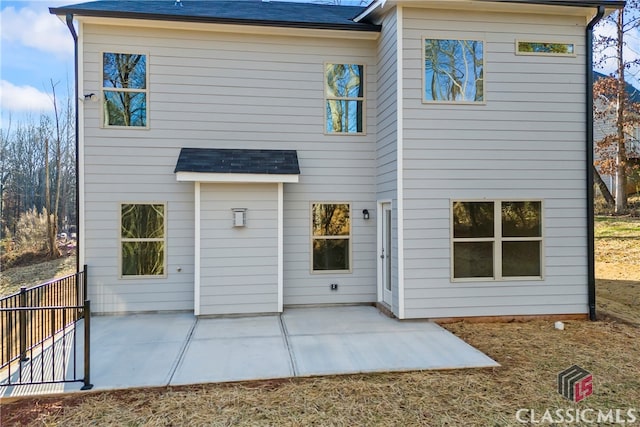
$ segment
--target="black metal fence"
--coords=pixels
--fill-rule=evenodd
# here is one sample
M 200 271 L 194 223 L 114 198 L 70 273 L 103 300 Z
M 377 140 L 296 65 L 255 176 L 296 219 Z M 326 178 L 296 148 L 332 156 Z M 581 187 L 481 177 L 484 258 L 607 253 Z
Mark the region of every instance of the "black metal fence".
M 83 271 L 30 288 L 21 288 L 20 292 L 0 299 L 0 385 L 37 384 L 83 381 L 83 389 L 91 389 L 90 378 L 90 303 L 86 298 L 87 293 L 86 266 Z M 78 337 L 78 322 L 82 319 L 83 337 Z

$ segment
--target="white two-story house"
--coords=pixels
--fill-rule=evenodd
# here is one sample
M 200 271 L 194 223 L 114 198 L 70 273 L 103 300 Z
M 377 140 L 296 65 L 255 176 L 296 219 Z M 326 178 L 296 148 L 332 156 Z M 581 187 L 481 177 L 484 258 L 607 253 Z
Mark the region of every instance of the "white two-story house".
M 79 258 L 88 268 L 89 297 L 96 312 L 192 311 L 196 315 L 278 313 L 290 306 L 345 304 L 377 304 L 400 318 L 427 318 L 561 316 L 585 318 L 595 312 L 590 198 L 593 131 L 590 106 L 591 30 L 602 15 L 624 3 L 616 0 L 475 0 L 373 1 L 367 8 L 269 1 L 156 1 L 98 1 L 50 9 L 67 23 L 77 47 L 79 186 Z

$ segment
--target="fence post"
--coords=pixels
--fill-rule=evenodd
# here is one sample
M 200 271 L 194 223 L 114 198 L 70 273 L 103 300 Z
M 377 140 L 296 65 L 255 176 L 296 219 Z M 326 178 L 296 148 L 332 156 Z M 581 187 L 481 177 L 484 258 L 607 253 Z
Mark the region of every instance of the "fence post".
M 84 263 L 82 275 L 83 279 L 82 278 L 83 288 L 83 300 L 88 300 L 88 294 L 87 275 L 87 265 L 85 264 Z
M 84 384 L 81 390 L 89 390 L 93 388 L 93 384 L 90 383 L 90 320 L 91 316 L 90 311 L 90 301 L 85 299 L 84 304 L 83 316 L 84 320 Z M 85 267 L 85 273 L 86 271 L 86 265 Z
M 18 317 L 19 338 L 20 358 L 21 361 L 27 361 L 28 359 L 26 352 L 26 345 L 27 341 L 26 337 L 27 327 L 26 328 L 27 319 L 26 318 L 27 314 L 26 310 L 20 310 Z M 27 288 L 23 286 L 20 288 L 19 301 L 19 307 L 22 308 L 26 307 L 26 292 Z

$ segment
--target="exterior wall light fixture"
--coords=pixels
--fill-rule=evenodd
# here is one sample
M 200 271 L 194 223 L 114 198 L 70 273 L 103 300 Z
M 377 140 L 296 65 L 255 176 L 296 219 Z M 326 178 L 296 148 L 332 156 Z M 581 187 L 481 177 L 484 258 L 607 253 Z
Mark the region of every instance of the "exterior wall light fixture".
M 232 209 L 233 213 L 233 227 L 245 227 L 246 225 L 246 213 L 247 209 L 245 208 L 234 208 Z

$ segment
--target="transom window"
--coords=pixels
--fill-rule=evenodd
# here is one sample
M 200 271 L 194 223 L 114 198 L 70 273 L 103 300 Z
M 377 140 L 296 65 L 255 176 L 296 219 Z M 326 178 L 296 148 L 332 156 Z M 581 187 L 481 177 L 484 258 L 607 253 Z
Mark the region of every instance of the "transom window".
M 529 41 L 516 41 L 516 53 L 524 55 L 543 55 L 566 56 L 575 56 L 575 45 L 572 43 L 557 43 L 551 42 Z
M 338 271 L 346 272 L 351 270 L 351 237 L 350 204 L 346 203 L 314 203 L 311 208 L 312 212 L 312 270 L 316 272 Z
M 147 127 L 147 56 L 142 54 L 116 53 L 103 53 L 103 126 L 108 127 L 116 126 L 127 127 Z
M 454 201 L 452 207 L 452 228 L 453 240 L 452 245 L 453 259 L 452 275 L 454 279 L 482 279 L 497 280 L 509 278 L 542 278 L 542 203 L 538 201 Z
M 121 273 L 122 277 L 141 276 L 165 276 L 166 250 L 166 235 L 165 231 L 166 225 L 165 204 L 145 204 L 130 203 L 121 205 Z
M 456 102 L 479 103 L 484 102 L 484 54 L 483 41 L 477 40 L 461 40 L 424 38 L 424 62 L 423 66 L 424 76 L 423 102 Z
M 365 116 L 364 109 L 364 66 L 351 64 L 335 64 L 327 63 L 325 67 L 325 71 L 326 133 L 363 133 Z

